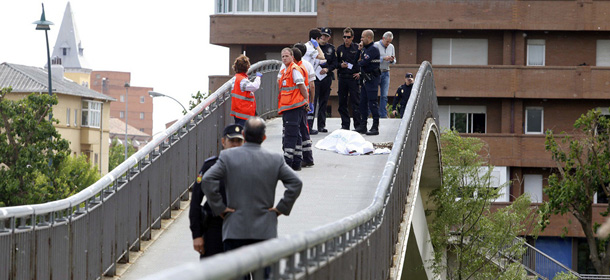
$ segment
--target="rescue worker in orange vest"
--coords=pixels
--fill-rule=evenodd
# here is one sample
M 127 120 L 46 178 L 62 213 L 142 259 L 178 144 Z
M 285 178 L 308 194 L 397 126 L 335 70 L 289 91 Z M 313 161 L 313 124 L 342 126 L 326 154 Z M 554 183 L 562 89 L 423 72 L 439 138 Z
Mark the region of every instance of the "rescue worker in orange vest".
M 308 114 L 309 113 L 305 112 L 305 122 L 299 126 L 299 130 L 301 135 L 301 146 L 297 145 L 296 150 L 297 153 L 301 152 L 302 158 L 301 167 L 310 167 L 314 165 L 313 155 L 312 150 L 312 141 L 310 135 L 311 128 L 308 121 Z M 306 61 L 302 59 L 302 53 L 301 48 L 295 45 L 292 49 L 293 53 L 294 63 L 298 65 L 301 69 L 301 74 L 303 75 L 305 82 L 305 86 L 307 89 L 310 99 L 306 101 L 310 102 L 312 97 L 311 96 L 312 92 L 316 92 L 313 86 L 313 80 L 310 80 L 311 73 L 314 71 L 313 66 Z M 303 44 L 300 45 L 304 48 Z
M 231 92 L 231 110 L 230 115 L 234 117 L 235 123 L 244 126 L 247 119 L 256 115 L 256 102 L 254 92 L 259 89 L 261 81 L 262 73 L 257 72 L 254 82 L 250 82 L 246 73 L 250 67 L 250 62 L 248 57 L 243 54 L 237 57 L 232 67 L 236 73 L 233 79 L 233 88 Z
M 306 126 L 306 113 L 309 109 L 308 102 L 309 98 L 305 83 L 305 78 L 302 73 L 299 66 L 294 63 L 293 50 L 290 48 L 284 48 L 281 52 L 282 63 L 287 67 L 281 71 L 281 75 L 278 81 L 280 93 L 278 99 L 278 114 L 282 115 L 283 125 L 283 141 L 284 158 L 287 164 L 297 171 L 301 169 L 302 155 L 296 152 L 297 145 L 301 145 L 302 141 L 299 126 L 301 125 Z

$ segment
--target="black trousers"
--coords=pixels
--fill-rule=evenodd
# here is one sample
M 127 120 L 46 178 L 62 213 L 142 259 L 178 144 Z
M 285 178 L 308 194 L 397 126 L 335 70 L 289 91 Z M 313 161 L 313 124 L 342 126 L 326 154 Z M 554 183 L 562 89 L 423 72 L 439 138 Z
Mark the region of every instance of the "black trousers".
M 330 75 L 327 75 L 324 79 L 319 81 L 315 79 L 315 95 L 314 99 L 315 109 L 315 115 L 318 119 L 317 122 L 317 126 L 318 130 L 326 127 L 326 110 L 329 97 L 331 91 L 332 79 Z M 312 128 L 314 124 L 310 123 L 310 128 Z
M 222 231 L 223 219 L 219 217 L 212 217 L 207 221 L 205 233 L 203 233 L 204 243 L 204 254 L 200 254 L 200 259 L 224 252 L 224 248 L 222 238 Z
M 341 117 L 341 124 L 342 128 L 346 129 L 350 129 L 350 120 L 349 111 L 348 107 L 352 109 L 352 116 L 354 124 L 354 127 L 358 127 L 361 121 L 361 117 L 359 112 L 360 94 L 358 83 L 359 81 L 352 78 L 341 78 L 341 76 L 338 80 L 338 92 L 339 104 L 338 111 Z
M 369 81 L 365 81 L 361 87 L 360 112 L 364 112 L 361 116 L 361 120 L 363 124 L 366 124 L 368 116 L 368 111 L 372 113 L 373 120 L 378 122 L 379 118 L 379 113 L 377 100 L 378 96 L 378 88 L 380 80 L 379 76 L 374 77 Z
M 282 112 L 283 128 L 283 137 L 282 142 L 283 144 L 284 158 L 287 164 L 293 168 L 301 167 L 300 166 L 303 159 L 303 140 L 311 147 L 311 142 L 307 126 L 306 117 L 306 112 L 303 107 L 293 109 Z M 306 159 L 313 163 L 313 157 Z M 310 150 L 307 156 L 311 155 L 311 150 Z
M 236 249 L 240 247 L 249 245 L 264 241 L 265 240 L 257 239 L 226 239 L 224 242 L 224 247 L 225 251 L 228 251 Z M 264 277 L 267 279 L 270 277 L 271 269 L 271 267 L 265 267 Z M 247 280 L 251 279 L 249 275 L 247 275 L 242 279 Z

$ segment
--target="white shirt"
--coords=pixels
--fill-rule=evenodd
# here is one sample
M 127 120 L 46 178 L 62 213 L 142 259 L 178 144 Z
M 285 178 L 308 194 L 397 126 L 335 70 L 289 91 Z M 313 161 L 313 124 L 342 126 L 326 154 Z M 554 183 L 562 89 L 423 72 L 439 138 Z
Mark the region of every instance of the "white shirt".
M 316 48 L 314 48 L 310 40 L 309 42 L 305 43 L 306 49 L 306 53 L 302 55 L 302 60 L 307 61 L 313 66 L 317 66 L 317 60 L 319 65 L 319 61 L 317 58 L 318 54 L 318 52 Z
M 395 50 L 393 44 L 390 43 L 387 48 L 382 44 L 381 40 L 374 43 L 374 46 L 378 48 L 380 53 L 380 69 L 385 70 L 389 70 L 389 64 L 394 64 L 396 63 L 395 54 Z M 394 58 L 392 61 L 388 61 L 383 58 L 387 57 L 388 56 L 394 56 Z
M 246 78 L 242 79 L 240 83 L 240 90 L 246 92 L 244 91 L 254 92 L 259 89 L 261 81 L 260 77 L 257 76 L 254 81 L 255 82 L 251 82 Z M 233 77 L 230 81 L 232 85 L 233 84 L 235 83 L 235 77 Z

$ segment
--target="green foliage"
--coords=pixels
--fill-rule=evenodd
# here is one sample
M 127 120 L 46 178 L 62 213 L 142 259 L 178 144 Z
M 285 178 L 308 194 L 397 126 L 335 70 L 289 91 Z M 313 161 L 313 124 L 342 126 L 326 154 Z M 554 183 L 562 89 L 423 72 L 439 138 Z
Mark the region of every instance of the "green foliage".
M 602 236 L 602 240 L 596 240 L 595 235 L 598 226 L 593 221 L 592 205 L 595 192 L 602 192 L 610 196 L 610 144 L 609 137 L 610 121 L 607 117 L 601 116 L 600 110 L 591 110 L 579 118 L 574 124 L 575 129 L 571 136 L 563 132 L 557 138 L 551 130 L 546 132 L 546 150 L 551 152 L 552 158 L 557 164 L 556 172 L 548 178 L 549 187 L 543 189 L 550 199 L 539 208 L 544 220 L 543 227 L 548 224 L 550 216 L 554 214 L 564 215 L 570 213 L 574 215 L 583 230 L 589 245 L 590 258 L 598 274 L 610 274 L 610 247 L 606 236 Z M 602 214 L 606 215 L 610 209 L 608 205 L 606 209 Z
M 57 104 L 56 96 L 33 93 L 22 99 L 16 101 L 8 100 L 7 95 L 11 94 L 11 88 L 3 88 L 0 92 L 0 179 L 0 206 L 9 206 L 43 202 L 34 182 L 39 173 L 50 178 L 59 167 L 62 161 L 69 156 L 69 144 L 67 140 L 62 139 L 53 125 L 59 121 L 55 119 L 49 120 L 47 116 L 52 112 L 52 106 Z
M 113 139 L 110 146 L 109 161 L 109 171 L 111 171 L 123 162 L 125 158 L 125 149 L 123 144 L 119 144 L 117 139 Z M 132 142 L 128 140 L 128 158 L 136 152 L 136 150 L 131 143 Z
M 442 149 L 443 179 L 442 187 L 431 194 L 437 209 L 434 214 L 434 222 L 430 225 L 432 243 L 436 249 L 433 268 L 438 275 L 446 273 L 448 279 L 522 279 L 525 272 L 521 266 L 515 263 L 506 262 L 506 258 L 499 255 L 518 258 L 524 251 L 523 244 L 514 241 L 518 235 L 526 233 L 534 223 L 535 216 L 530 208 L 530 200 L 527 195 L 519 197 L 510 205 L 495 211 L 491 211 L 491 202 L 499 196 L 499 188 L 490 187 L 492 183 L 491 172 L 493 168 L 486 163 L 486 158 L 480 155 L 485 144 L 479 139 L 471 137 L 463 138 L 456 131 L 447 131 L 441 135 Z M 494 263 L 500 261 L 506 264 L 498 266 Z
M 53 125 L 59 122 L 55 119 L 49 120 L 48 115 L 52 113 L 52 106 L 58 103 L 57 97 L 44 94 L 33 93 L 21 99 L 14 101 L 5 98 L 12 93 L 10 88 L 3 88 L 0 93 L 0 179 L 0 207 L 42 203 L 65 198 L 89 186 L 99 179 L 97 168 L 93 167 L 84 156 L 70 157 L 69 142 L 61 137 Z
M 567 272 L 561 272 L 557 274 L 556 274 L 553 280 L 578 280 L 579 278 L 571 273 Z
M 40 190 L 35 194 L 40 197 L 40 201 L 51 201 L 65 198 L 77 193 L 93 184 L 101 177 L 96 166 L 93 166 L 85 155 L 75 156 L 77 157 L 68 156 L 62 161 L 58 169 L 55 170 L 51 177 L 36 171 L 36 178 L 34 183 L 35 189 Z
M 191 94 L 191 98 L 194 99 L 189 101 L 189 110 L 191 110 L 201 103 L 204 100 L 212 94 L 212 92 L 203 93 L 203 94 L 199 91 L 195 94 Z M 186 114 L 186 112 L 183 113 Z

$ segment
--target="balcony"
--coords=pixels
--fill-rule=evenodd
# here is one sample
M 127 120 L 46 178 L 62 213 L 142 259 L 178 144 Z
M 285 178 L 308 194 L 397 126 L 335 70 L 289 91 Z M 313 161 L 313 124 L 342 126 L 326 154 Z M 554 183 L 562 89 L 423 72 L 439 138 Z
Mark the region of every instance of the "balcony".
M 380 21 L 377 16 L 361 17 L 356 17 L 351 13 L 342 13 L 337 11 L 365 11 L 371 9 L 371 1 L 347 0 L 334 0 L 332 1 L 320 1 L 317 12 L 319 16 L 319 26 L 329 26 L 333 27 L 348 26 L 355 28 L 412 29 L 476 29 L 525 30 L 606 31 L 610 30 L 610 23 L 605 20 L 610 12 L 610 2 L 604 1 L 582 0 L 562 0 L 554 1 L 542 0 L 482 1 L 478 0 L 458 1 L 443 0 L 438 1 L 403 0 L 387 1 L 383 2 L 384 20 Z
M 216 14 L 242 14 L 274 15 L 316 15 L 317 7 L 317 0 L 238 0 L 217 0 L 215 3 L 215 10 Z
M 434 71 L 437 93 L 438 97 L 468 97 L 477 98 L 481 97 L 502 98 L 549 99 L 610 99 L 610 67 L 575 66 L 571 67 L 548 66 L 542 67 L 494 65 L 474 66 L 457 66 L 435 65 Z M 408 72 L 415 73 L 417 69 L 412 65 L 396 65 L 392 67 L 391 88 L 400 85 L 393 83 L 403 81 L 403 73 Z

